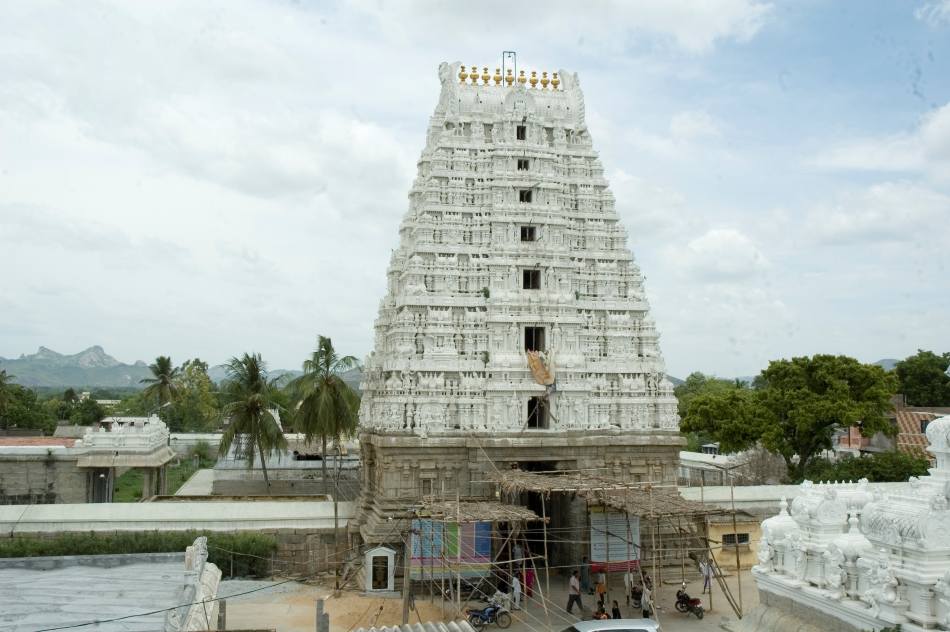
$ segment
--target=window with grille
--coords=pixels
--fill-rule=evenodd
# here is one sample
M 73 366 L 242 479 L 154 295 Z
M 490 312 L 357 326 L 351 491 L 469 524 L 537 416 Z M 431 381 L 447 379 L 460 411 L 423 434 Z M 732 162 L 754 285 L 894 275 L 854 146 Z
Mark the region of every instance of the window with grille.
M 532 226 L 522 226 L 520 230 L 521 230 L 521 242 L 531 242 L 536 241 L 536 227 Z
M 532 203 L 532 190 L 528 189 L 519 190 L 519 201 L 522 203 Z
M 529 170 L 529 159 L 517 159 L 517 171 L 525 171 Z
M 522 125 L 518 125 L 516 128 L 516 136 L 517 140 L 526 140 L 526 126 Z
M 722 535 L 722 547 L 735 547 L 737 542 L 739 546 L 747 546 L 749 543 L 749 533 L 728 533 Z

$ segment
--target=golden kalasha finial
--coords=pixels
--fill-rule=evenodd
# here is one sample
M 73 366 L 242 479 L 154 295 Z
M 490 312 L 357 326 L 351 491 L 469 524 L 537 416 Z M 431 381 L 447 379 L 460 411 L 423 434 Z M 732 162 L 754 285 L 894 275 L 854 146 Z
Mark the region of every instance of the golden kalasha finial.
M 527 82 L 527 78 L 525 76 L 525 71 L 521 70 L 523 71 L 519 71 L 518 83 L 522 85 L 522 86 Z
M 557 72 L 554 72 L 551 80 L 551 85 L 553 90 L 557 90 L 559 85 L 561 83 Z
M 489 81 L 491 78 L 487 67 L 483 67 L 483 73 L 481 77 L 484 85 L 489 85 Z
M 461 82 L 463 85 L 468 77 L 468 75 L 466 71 L 466 66 L 462 65 L 461 67 L 460 65 L 460 70 L 458 76 Z
M 505 81 L 508 87 L 510 87 L 513 85 L 514 77 L 512 73 L 512 69 L 509 68 L 505 77 Z
M 547 73 L 545 70 L 543 73 L 542 71 L 542 76 L 540 81 L 542 88 L 543 89 L 547 89 L 549 82 L 549 78 L 547 77 Z
M 477 83 L 479 76 L 477 68 L 477 66 L 473 65 L 472 70 L 470 74 L 470 78 L 472 83 L 472 85 L 477 85 Z
M 530 84 L 532 88 L 536 88 L 538 83 L 538 80 L 536 71 L 532 71 L 531 73 L 531 77 L 529 81 Z
M 493 77 L 493 80 L 496 86 L 500 85 L 502 80 L 502 77 L 500 73 L 500 68 L 496 68 L 495 73 Z

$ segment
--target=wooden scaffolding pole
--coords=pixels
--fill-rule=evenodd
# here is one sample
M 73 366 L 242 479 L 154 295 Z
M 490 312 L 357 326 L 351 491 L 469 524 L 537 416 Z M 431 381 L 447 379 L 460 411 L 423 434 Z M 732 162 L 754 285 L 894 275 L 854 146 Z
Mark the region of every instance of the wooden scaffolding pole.
M 456 601 L 458 616 L 462 618 L 461 601 L 462 563 L 462 535 L 461 512 L 461 507 L 460 494 L 457 489 L 457 496 L 456 500 L 457 504 L 457 569 L 457 578 Z M 474 539 L 473 544 L 474 547 Z
M 540 492 L 542 515 L 543 541 L 543 549 L 545 569 L 545 594 L 550 596 L 550 562 L 548 548 L 547 517 L 544 493 Z

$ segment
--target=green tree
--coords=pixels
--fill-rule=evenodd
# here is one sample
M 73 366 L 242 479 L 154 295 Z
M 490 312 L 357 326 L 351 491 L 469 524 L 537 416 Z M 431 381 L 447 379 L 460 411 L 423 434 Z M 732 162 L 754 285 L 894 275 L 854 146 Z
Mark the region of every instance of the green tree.
M 265 364 L 260 355 L 246 353 L 240 358 L 233 357 L 227 364 L 227 378 L 223 386 L 225 405 L 223 411 L 224 416 L 229 422 L 222 435 L 219 450 L 220 455 L 227 454 L 232 444 L 236 445 L 236 453 L 251 469 L 256 449 L 259 456 L 266 487 L 270 490 L 269 478 L 266 467 L 266 456 L 287 448 L 287 443 L 277 419 L 274 415 L 276 385 L 274 380 L 268 379 Z
M 162 413 L 162 418 L 173 432 L 197 432 L 211 430 L 216 426 L 221 416 L 214 384 L 208 375 L 208 365 L 197 358 L 185 362 L 180 369 L 176 382 L 176 393 L 173 400 L 174 406 L 166 408 Z
M 328 481 L 326 462 L 328 441 L 332 441 L 338 444 L 346 437 L 352 436 L 356 429 L 358 421 L 359 395 L 340 377 L 343 373 L 360 365 L 354 356 L 339 356 L 334 349 L 330 338 L 319 335 L 316 349 L 302 365 L 303 374 L 289 384 L 296 428 L 303 433 L 308 444 L 318 438 L 321 444 L 323 478 L 325 489 Z M 334 526 L 338 544 L 338 488 L 333 495 L 334 511 Z M 339 463 L 338 459 L 337 484 L 339 480 Z
M 139 391 L 122 399 L 113 409 L 114 414 L 118 415 L 133 416 L 145 416 L 154 410 L 154 404 L 150 403 L 150 399 L 146 396 L 144 391 Z
M 5 421 L 5 412 L 13 397 L 12 393 L 15 386 L 13 383 L 13 379 L 15 375 L 10 374 L 5 370 L 0 370 L 0 421 Z
M 167 403 L 171 402 L 177 391 L 176 380 L 181 370 L 174 367 L 169 356 L 159 356 L 149 367 L 153 377 L 140 379 L 140 383 L 149 384 L 143 391 L 147 398 L 157 398 L 159 411 Z
M 746 388 L 743 382 L 723 379 L 697 372 L 692 372 L 685 381 L 674 388 L 674 392 L 678 400 L 678 411 L 681 418 L 686 416 L 689 405 L 699 394 L 723 394 L 741 388 Z M 703 444 L 716 440 L 707 432 L 689 432 L 685 433 L 687 440 L 686 450 L 698 452 Z
M 950 376 L 947 372 L 950 365 L 950 353 L 937 354 L 931 351 L 918 350 L 917 354 L 910 356 L 896 364 L 895 369 L 897 376 L 900 381 L 900 392 L 906 397 L 907 403 L 913 406 L 932 406 L 939 407 L 950 406 Z
M 814 481 L 856 481 L 865 478 L 872 482 L 905 482 L 912 476 L 922 476 L 928 473 L 929 461 L 922 456 L 893 450 L 859 457 L 849 457 L 833 462 L 822 458 L 813 460 L 809 465 L 804 477 Z
M 72 406 L 72 409 L 68 417 L 71 423 L 75 425 L 94 425 L 103 419 L 106 414 L 104 409 L 95 400 L 90 397 Z
M 846 356 L 816 355 L 772 362 L 757 378 L 756 389 L 697 395 L 690 404 L 682 425 L 683 431 L 708 433 L 721 443 L 723 450 L 728 452 L 746 449 L 759 442 L 769 451 L 780 455 L 785 460 L 791 480 L 801 480 L 811 461 L 821 452 L 832 447 L 832 439 L 837 429 L 859 425 L 863 436 L 871 436 L 879 431 L 892 436 L 896 432 L 887 415 L 891 408 L 890 398 L 897 388 L 896 378 L 878 366 L 866 365 Z
M 5 388 L 3 411 L 0 417 L 0 425 L 4 428 L 21 428 L 42 430 L 45 434 L 51 434 L 55 429 L 56 421 L 43 404 L 38 399 L 36 392 L 31 389 L 15 384 L 8 384 Z

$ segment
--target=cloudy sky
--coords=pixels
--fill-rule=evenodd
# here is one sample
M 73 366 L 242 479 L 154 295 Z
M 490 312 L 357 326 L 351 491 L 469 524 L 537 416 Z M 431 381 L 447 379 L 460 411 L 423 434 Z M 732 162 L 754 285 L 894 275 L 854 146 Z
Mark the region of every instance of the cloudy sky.
M 215 363 L 246 350 L 260 351 L 273 367 L 297 367 L 320 333 L 332 336 L 339 350 L 363 357 L 370 349 L 375 313 L 426 126 L 438 96 L 437 64 L 444 60 L 496 67 L 503 49 L 517 50 L 521 67 L 578 71 L 585 93 L 589 124 L 647 283 L 670 373 L 682 376 L 696 369 L 725 376 L 754 374 L 770 359 L 821 352 L 846 353 L 867 361 L 908 355 L 920 347 L 950 351 L 950 0 L 877 2 L 644 0 L 637 2 L 389 2 L 366 0 L 336 3 L 230 0 L 215 2 L 89 2 L 4 1 L 0 11 L 0 356 L 13 357 L 42 345 L 70 354 L 95 343 L 122 360 L 200 357 Z

